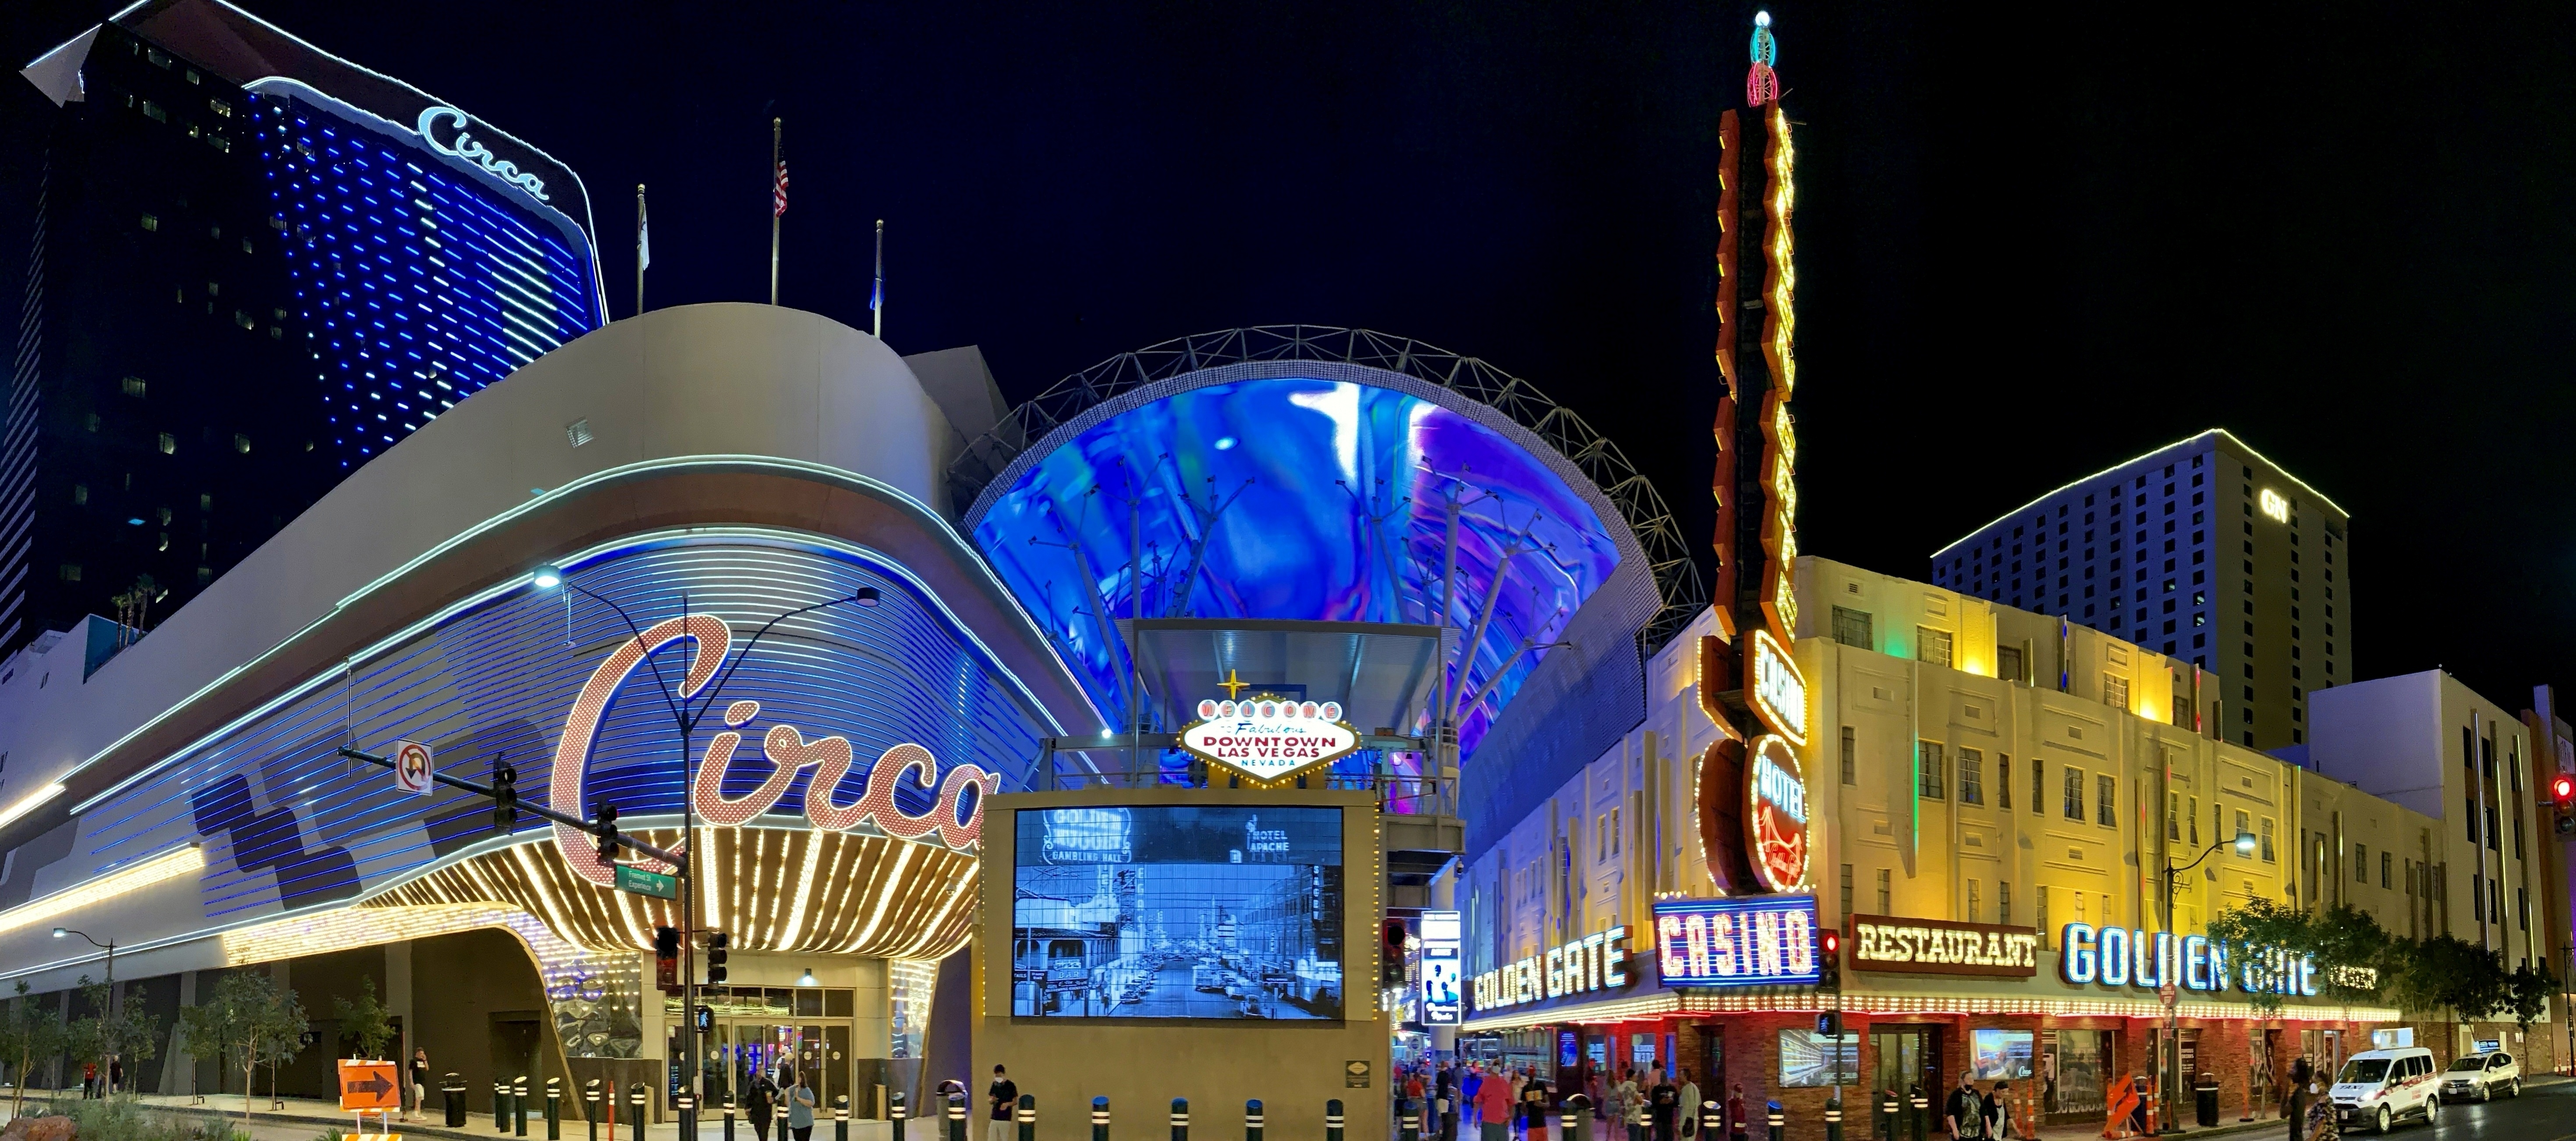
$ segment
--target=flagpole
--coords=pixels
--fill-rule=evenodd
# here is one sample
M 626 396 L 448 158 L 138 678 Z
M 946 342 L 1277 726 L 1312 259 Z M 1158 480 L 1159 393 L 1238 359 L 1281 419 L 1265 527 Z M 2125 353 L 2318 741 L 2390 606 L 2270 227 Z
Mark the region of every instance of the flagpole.
M 638 221 L 638 255 L 635 286 L 636 294 L 636 306 L 635 311 L 638 316 L 644 311 L 644 278 L 647 254 L 645 192 L 645 184 L 638 184 L 637 191 Z
M 875 276 L 871 302 L 873 314 L 873 335 L 882 340 L 883 282 L 883 256 L 884 220 L 879 218 L 876 222 L 875 249 Z
M 778 304 L 778 282 L 780 247 L 780 219 L 782 212 L 773 207 L 772 252 L 770 271 L 770 302 L 773 306 Z M 783 118 L 773 118 L 773 157 L 771 172 L 774 190 L 778 166 L 782 158 Z

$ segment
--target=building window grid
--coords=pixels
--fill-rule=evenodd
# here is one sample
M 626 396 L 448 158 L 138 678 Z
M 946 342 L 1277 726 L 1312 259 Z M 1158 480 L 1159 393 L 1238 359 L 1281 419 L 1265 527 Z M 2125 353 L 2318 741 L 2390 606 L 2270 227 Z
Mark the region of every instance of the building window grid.
M 2116 778 L 2105 773 L 2096 776 L 2096 822 L 2103 826 L 2117 827 L 2116 800 Z
M 1918 793 L 1921 797 L 1931 799 L 1944 799 L 1943 775 L 1946 763 L 1943 746 L 1939 743 L 1918 740 L 1917 759 Z
M 1962 747 L 1957 750 L 1959 802 L 1963 804 L 1980 805 L 1985 804 L 1982 756 L 1979 750 Z
M 1857 785 L 1856 730 L 1851 726 L 1841 726 L 1839 738 L 1839 771 L 1840 783 L 1847 785 Z
M 2065 819 L 2080 822 L 2085 819 L 2084 802 L 2084 771 L 2070 765 L 2064 770 L 2063 815 Z

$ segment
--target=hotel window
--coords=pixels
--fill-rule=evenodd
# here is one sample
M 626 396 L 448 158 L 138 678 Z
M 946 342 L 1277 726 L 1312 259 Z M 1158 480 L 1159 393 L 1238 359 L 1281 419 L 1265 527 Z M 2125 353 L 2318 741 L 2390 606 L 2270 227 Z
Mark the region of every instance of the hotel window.
M 2117 827 L 2116 804 L 2116 778 L 2109 775 L 2097 775 L 2096 782 L 2097 801 L 2095 806 L 2097 823 L 2104 826 Z
M 1835 605 L 1832 611 L 1834 641 L 1843 645 L 1867 650 L 1874 648 L 1872 625 L 1872 614 Z
M 1605 861 L 1608 855 L 1606 845 L 1609 832 L 1606 815 L 1596 816 L 1596 847 L 1595 858 L 1596 862 Z
M 1997 649 L 1997 676 L 2005 680 L 2014 681 L 2025 680 L 2022 652 L 2019 646 L 2002 646 Z
M 2029 799 L 2030 811 L 2034 814 L 2044 814 L 2046 764 L 2034 761 L 2029 766 L 2032 789 Z
M 2084 770 L 2070 766 L 2065 769 L 2063 813 L 2065 819 L 2080 822 L 2085 819 L 2084 806 Z
M 1844 863 L 1839 866 L 1839 877 L 1840 899 L 1843 921 L 1842 926 L 1848 930 L 1853 912 L 1854 876 L 1854 868 L 1852 864 Z
M 1877 913 L 1883 915 L 1892 915 L 1892 878 L 1890 869 L 1881 868 L 1876 870 L 1876 883 Z
M 2042 948 L 2047 949 L 2049 945 L 2049 922 L 2048 913 L 2049 893 L 2046 885 L 2041 885 L 2036 888 L 2035 905 L 2035 924 L 2040 934 Z
M 2105 705 L 2126 710 L 2129 700 L 2129 680 L 2106 672 L 2102 677 L 2102 701 Z
M 2367 854 L 2367 846 L 2362 844 L 2356 844 L 2354 850 L 2354 858 L 2353 862 L 2356 872 L 2356 881 L 2366 884 L 2369 880 Z
M 1944 799 L 1943 776 L 1946 762 L 1942 744 L 1918 740 L 1917 768 L 1918 772 L 1918 792 L 1920 796 L 1933 799 Z
M 1959 801 L 1964 804 L 1984 805 L 1984 786 L 1981 753 L 1977 750 L 1963 747 L 1957 751 Z
M 1966 920 L 1971 923 L 1979 922 L 1980 908 L 1980 882 L 1971 878 L 1967 883 L 1966 906 Z
M 2381 886 L 2385 889 L 2393 887 L 2393 862 L 2391 854 L 2387 851 L 2383 850 L 2380 861 L 2380 874 Z
M 2167 822 L 2168 840 L 2177 842 L 2181 841 L 2180 812 L 2180 794 L 2169 792 Z
M 2260 849 L 2261 859 L 2266 863 L 2275 862 L 2276 858 L 2274 839 L 2275 823 L 2274 818 L 2266 817 L 2261 820 L 2260 839 Z
M 1953 665 L 1953 638 L 1950 632 L 1922 626 L 1917 626 L 1918 649 L 1917 660 L 1947 668 Z
M 2517 887 L 2517 896 L 2518 925 L 2521 930 L 2528 931 L 2530 927 L 2530 913 L 2527 888 Z
M 2485 878 L 2478 874 L 2472 873 L 2472 893 L 2473 919 L 2483 922 L 2487 918 L 2484 910 L 2485 890 Z
M 1839 767 L 1840 783 L 1847 785 L 1856 785 L 1856 730 L 1850 726 L 1843 726 L 1840 731 L 1839 754 Z
M 2011 911 L 2012 907 L 2010 885 L 2008 881 L 1998 881 L 1998 904 L 1997 923 L 2007 925 L 2011 924 Z
M 1613 808 L 1609 815 L 1609 826 L 1608 830 L 1611 855 L 1615 857 L 1622 854 L 1622 834 L 1621 809 Z
M 2000 809 L 2007 810 L 2011 809 L 2010 794 L 2011 782 L 2010 759 L 2008 755 L 1999 754 L 1996 775 L 1997 805 Z
M 175 454 L 175 437 L 167 432 L 158 434 L 158 450 L 163 454 Z
M 2192 797 L 2189 802 L 2188 825 L 2189 836 L 2188 843 L 2196 848 L 2201 842 L 2197 818 L 2198 802 L 2197 797 Z

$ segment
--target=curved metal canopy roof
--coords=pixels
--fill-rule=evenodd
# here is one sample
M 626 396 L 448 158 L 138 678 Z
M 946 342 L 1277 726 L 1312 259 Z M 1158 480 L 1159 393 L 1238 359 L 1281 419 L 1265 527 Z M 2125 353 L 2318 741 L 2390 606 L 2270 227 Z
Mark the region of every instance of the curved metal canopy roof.
M 1071 377 L 1016 410 L 951 464 L 951 491 L 975 540 L 1105 705 L 1117 706 L 1127 653 L 1115 624 L 1137 616 L 1412 623 L 1449 627 L 1465 648 L 1450 679 L 1462 752 L 1471 749 L 1556 646 L 1611 629 L 1658 646 L 1705 604 L 1702 585 L 1660 497 L 1608 441 L 1524 382 L 1476 360 L 1364 330 L 1275 325 L 1192 336 L 1120 356 Z M 1613 618 L 1575 621 L 1597 595 Z

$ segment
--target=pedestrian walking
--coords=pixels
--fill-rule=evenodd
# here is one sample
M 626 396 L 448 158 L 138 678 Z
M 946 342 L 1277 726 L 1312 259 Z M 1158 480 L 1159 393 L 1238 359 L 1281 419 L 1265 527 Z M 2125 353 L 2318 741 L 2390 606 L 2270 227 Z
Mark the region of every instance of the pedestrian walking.
M 1016 1105 L 1019 1095 L 1016 1083 L 1009 1078 L 1003 1065 L 996 1063 L 993 1068 L 991 1084 L 988 1088 L 989 1116 L 986 1141 L 1012 1141 Z
M 769 1135 L 779 1090 L 765 1069 L 754 1067 L 746 1084 L 744 1109 L 758 1141 L 769 1141 Z
M 110 1096 L 123 1087 L 125 1072 L 120 1054 L 112 1054 L 109 1059 L 108 1080 L 105 1092 Z
M 1654 1071 L 1654 1083 L 1647 1093 L 1647 1107 L 1654 1141 L 1675 1141 L 1679 1108 L 1679 1090 L 1668 1079 L 1666 1071 L 1660 1066 Z
M 416 1048 L 410 1061 L 409 1072 L 410 1113 L 417 1114 L 424 1120 L 428 1117 L 425 1105 L 425 1096 L 429 1073 L 429 1062 L 425 1048 Z M 407 1115 L 406 1120 L 412 1119 Z
M 1532 1073 L 1521 1091 L 1522 1125 L 1523 1135 L 1531 1141 L 1546 1141 L 1546 1116 L 1549 1106 L 1549 1090 L 1545 1080 Z
M 1459 1116 L 1458 1093 L 1458 1074 L 1447 1061 L 1442 1061 L 1436 1074 L 1434 1111 L 1438 1116 L 1438 1135 L 1441 1141 L 1455 1141 Z
M 1748 1136 L 1748 1128 L 1744 1088 L 1740 1083 L 1732 1086 L 1732 1091 L 1725 1108 L 1730 1141 L 1744 1141 Z
M 95 1061 L 85 1061 L 83 1067 L 82 1097 L 84 1100 L 96 1098 L 97 1076 L 97 1066 Z
M 789 1105 L 788 1129 L 793 1133 L 794 1141 L 810 1141 L 814 1120 L 816 1097 L 811 1087 L 800 1082 L 793 1070 L 787 1072 L 783 1094 Z
M 1983 1098 L 1973 1086 L 1973 1074 L 1963 1070 L 1959 1078 L 1959 1085 L 1944 1102 L 1944 1125 L 1949 1136 L 1957 1141 L 1982 1141 L 1985 1111 Z
M 1985 1104 L 1985 1135 L 1989 1141 L 2004 1141 L 2012 1135 L 2007 1083 L 1999 1080 L 1995 1082 Z
M 1512 1083 L 1499 1074 L 1476 1077 L 1474 1097 L 1479 1123 L 1480 1141 L 1508 1141 L 1513 1102 Z

